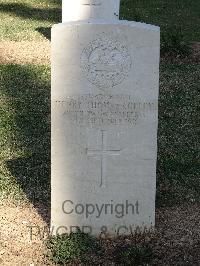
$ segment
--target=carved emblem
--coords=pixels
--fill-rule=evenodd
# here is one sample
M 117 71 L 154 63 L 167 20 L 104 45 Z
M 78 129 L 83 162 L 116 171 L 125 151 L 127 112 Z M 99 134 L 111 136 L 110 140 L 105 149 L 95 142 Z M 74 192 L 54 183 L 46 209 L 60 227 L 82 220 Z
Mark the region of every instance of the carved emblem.
M 90 43 L 83 51 L 81 57 L 81 66 L 83 73 L 88 80 L 93 84 L 100 88 L 106 88 L 113 87 L 121 83 L 125 80 L 129 73 L 131 68 L 132 62 L 131 57 L 127 48 L 127 47 L 118 42 L 107 37 L 103 37 L 95 40 Z

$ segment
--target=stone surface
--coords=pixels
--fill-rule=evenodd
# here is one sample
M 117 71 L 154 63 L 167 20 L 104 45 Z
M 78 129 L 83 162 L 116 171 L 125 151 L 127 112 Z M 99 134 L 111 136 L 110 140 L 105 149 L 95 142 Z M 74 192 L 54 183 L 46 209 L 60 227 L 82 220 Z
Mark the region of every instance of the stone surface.
M 80 20 L 95 19 L 107 19 L 105 20 L 111 19 L 109 20 L 118 19 L 119 17 L 119 12 L 120 0 L 68 0 L 63 0 L 62 3 L 62 22 L 76 21 Z
M 111 23 L 98 20 L 93 21 L 78 22 L 59 24 L 53 27 L 52 34 L 52 226 L 57 233 L 68 232 L 77 226 L 96 235 L 107 232 L 112 235 L 121 234 L 129 234 L 138 226 L 142 228 L 154 226 L 155 222 L 156 161 L 157 155 L 158 96 L 159 70 L 159 28 L 141 23 L 117 21 Z

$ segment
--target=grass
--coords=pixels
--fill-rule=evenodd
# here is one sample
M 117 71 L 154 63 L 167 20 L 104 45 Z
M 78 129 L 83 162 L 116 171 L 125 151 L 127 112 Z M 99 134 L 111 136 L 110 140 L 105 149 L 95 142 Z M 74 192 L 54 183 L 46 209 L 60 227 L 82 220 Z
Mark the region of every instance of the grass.
M 0 39 L 3 40 L 21 41 L 32 40 L 43 40 L 46 35 L 45 33 L 50 31 L 51 24 L 55 24 L 61 21 L 61 1 L 51 0 L 5 0 L 0 3 L 0 19 L 5 22 L 1 25 L 0 32 Z
M 163 205 L 173 205 L 176 203 L 180 203 L 183 201 L 194 202 L 200 200 L 200 174 L 199 131 L 198 123 L 200 114 L 199 110 L 200 94 L 199 96 L 200 81 L 200 70 L 199 65 L 187 65 L 183 64 L 178 65 L 168 64 L 163 64 L 161 67 L 161 78 L 160 85 L 159 114 L 158 163 L 157 172 L 158 181 L 157 200 L 158 206 Z
M 169 31 L 163 34 L 161 34 L 161 56 L 165 54 L 171 55 L 171 57 L 183 57 L 181 58 L 187 57 L 187 56 L 192 54 L 192 49 L 190 45 L 190 42 L 185 41 L 184 35 L 181 29 L 175 27 L 173 31 Z
M 200 2 L 195 0 L 122 0 L 121 5 L 121 18 L 125 19 L 138 21 L 157 25 L 161 27 L 161 33 L 169 32 L 173 31 L 175 26 L 182 29 L 185 40 L 190 41 L 199 41 L 200 39 L 199 22 L 200 24 Z
M 51 25 L 61 21 L 61 0 L 4 0 L 0 5 L 0 19 L 4 22 L 1 26 L 0 31 L 0 40 L 7 40 L 20 41 L 23 40 L 42 40 L 49 35 Z M 200 21 L 200 2 L 195 0 L 121 0 L 121 18 L 124 19 L 140 21 L 161 26 L 161 32 L 164 33 L 173 31 L 175 26 L 182 29 L 184 37 L 186 41 L 200 41 L 200 35 L 199 27 Z
M 1 65 L 0 68 L 0 154 L 0 192 L 1 198 L 10 197 L 17 199 L 27 199 L 33 202 L 48 202 L 50 197 L 50 72 L 49 67 L 25 65 Z

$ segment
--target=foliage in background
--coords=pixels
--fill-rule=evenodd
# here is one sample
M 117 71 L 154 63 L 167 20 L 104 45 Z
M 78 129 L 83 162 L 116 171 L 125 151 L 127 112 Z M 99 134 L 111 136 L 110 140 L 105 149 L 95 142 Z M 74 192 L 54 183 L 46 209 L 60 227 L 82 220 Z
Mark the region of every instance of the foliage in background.
M 138 235 L 137 233 L 129 240 L 129 244 L 124 244 L 125 242 L 123 238 L 122 239 L 118 238 L 114 239 L 104 238 L 97 238 L 90 235 L 79 232 L 75 233 L 72 233 L 68 235 L 67 234 L 50 237 L 47 241 L 48 253 L 48 258 L 55 263 L 63 265 L 69 264 L 76 265 L 104 265 L 105 260 L 109 265 L 147 265 L 153 259 L 153 254 L 151 244 L 147 242 L 144 235 L 140 233 Z
M 148 263 L 150 263 L 153 256 L 153 253 L 151 248 L 147 245 L 140 245 L 136 244 L 138 245 L 130 245 L 118 246 L 120 247 L 116 249 L 116 258 L 117 263 L 120 263 L 120 265 L 148 265 Z
M 86 263 L 83 265 L 90 265 L 90 257 L 92 254 L 96 256 L 101 254 L 102 253 L 102 249 L 100 245 L 99 246 L 99 242 L 96 238 L 84 233 L 79 232 L 77 233 L 72 233 L 69 235 L 66 234 L 54 236 L 48 239 L 47 244 L 48 250 L 49 248 L 49 253 L 48 255 L 50 259 L 54 262 L 59 264 L 76 263 L 76 264 L 81 263 Z

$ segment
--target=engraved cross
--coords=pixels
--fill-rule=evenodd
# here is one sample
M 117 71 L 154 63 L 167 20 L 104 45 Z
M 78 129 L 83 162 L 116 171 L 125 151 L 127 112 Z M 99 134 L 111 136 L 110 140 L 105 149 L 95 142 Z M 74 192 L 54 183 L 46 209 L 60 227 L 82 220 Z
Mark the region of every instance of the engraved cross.
M 107 149 L 107 135 L 105 130 L 101 130 L 101 149 L 87 149 L 87 155 L 90 156 L 100 156 L 101 160 L 101 176 L 100 187 L 106 187 L 106 168 L 107 156 L 119 156 L 121 150 L 118 149 L 114 150 L 116 149 L 111 150 Z

